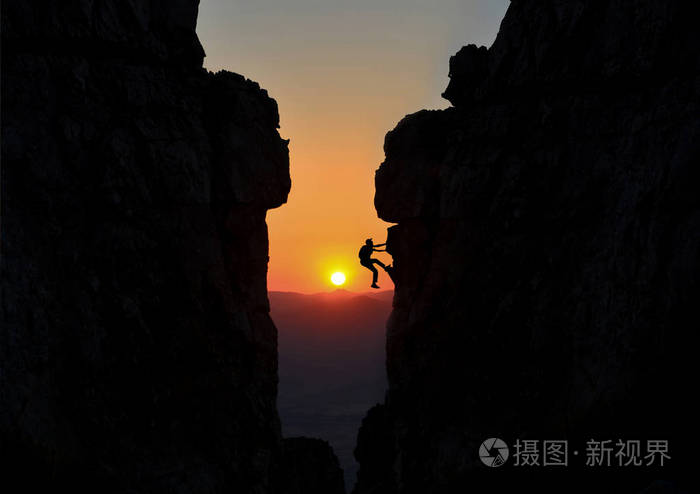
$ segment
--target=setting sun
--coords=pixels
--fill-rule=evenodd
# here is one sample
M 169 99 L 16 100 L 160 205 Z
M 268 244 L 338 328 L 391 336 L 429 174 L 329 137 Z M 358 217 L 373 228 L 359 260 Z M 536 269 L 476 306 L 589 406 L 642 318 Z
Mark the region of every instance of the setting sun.
M 336 272 L 331 275 L 331 280 L 334 285 L 339 286 L 343 285 L 346 281 L 346 277 L 344 273 L 340 272 Z

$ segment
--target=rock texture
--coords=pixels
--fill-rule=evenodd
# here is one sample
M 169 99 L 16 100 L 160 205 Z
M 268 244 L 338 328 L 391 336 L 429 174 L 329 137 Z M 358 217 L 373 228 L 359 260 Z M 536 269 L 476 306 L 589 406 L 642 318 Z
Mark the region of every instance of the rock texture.
M 486 470 L 478 460 L 478 445 L 489 436 L 507 440 L 566 438 L 583 453 L 586 439 L 670 439 L 673 462 L 666 470 L 640 469 L 627 476 L 613 469 L 608 492 L 641 489 L 655 476 L 674 478 L 693 458 L 687 451 L 693 406 L 686 403 L 688 363 L 696 351 L 688 342 L 700 324 L 697 308 L 700 266 L 700 117 L 700 44 L 690 2 L 622 1 L 513 0 L 492 48 L 464 47 L 450 62 L 451 81 L 444 95 L 454 106 L 444 111 L 422 111 L 405 118 L 385 139 L 386 159 L 377 172 L 375 204 L 381 219 L 399 224 L 389 229 L 388 251 L 394 256 L 396 291 L 387 337 L 387 364 L 390 386 L 385 404 L 370 411 L 360 432 L 356 454 L 361 465 L 356 493 L 466 492 Z M 582 480 L 559 492 L 589 489 L 599 478 L 584 469 Z
M 345 494 L 343 471 L 340 467 L 338 459 L 329 443 L 323 440 L 304 437 L 284 438 L 284 452 L 285 464 L 289 470 L 289 481 L 285 491 L 289 494 Z
M 2 329 L 0 333 L 0 453 L 3 486 L 18 476 L 28 492 L 41 487 L 55 491 L 67 486 L 77 492 L 281 492 L 283 448 L 276 406 L 277 366 L 276 330 L 270 317 L 266 289 L 268 244 L 265 211 L 285 203 L 290 186 L 287 142 L 279 137 L 277 104 L 257 84 L 231 72 L 209 73 L 202 68 L 203 51 L 195 33 L 198 0 L 24 2 L 7 0 L 2 3 Z

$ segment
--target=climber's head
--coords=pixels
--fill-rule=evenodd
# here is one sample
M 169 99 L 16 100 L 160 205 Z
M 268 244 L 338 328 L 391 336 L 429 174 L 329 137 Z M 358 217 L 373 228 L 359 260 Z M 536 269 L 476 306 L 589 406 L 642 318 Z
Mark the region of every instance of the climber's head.
M 373 244 L 373 240 L 371 238 L 367 238 L 369 239 L 366 239 L 366 245 L 372 246 Z

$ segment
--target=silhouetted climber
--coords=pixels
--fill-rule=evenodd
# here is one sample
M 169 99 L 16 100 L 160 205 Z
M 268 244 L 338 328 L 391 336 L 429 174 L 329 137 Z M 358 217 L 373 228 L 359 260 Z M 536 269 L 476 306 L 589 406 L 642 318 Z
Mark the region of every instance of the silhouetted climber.
M 373 275 L 373 279 L 371 287 L 376 289 L 380 288 L 377 284 L 378 276 L 378 272 L 374 265 L 377 264 L 383 268 L 387 272 L 389 272 L 386 265 L 377 259 L 372 258 L 371 256 L 373 252 L 386 252 L 386 249 L 379 249 L 375 247 L 384 247 L 387 244 L 378 244 L 375 246 L 371 238 L 366 240 L 365 245 L 362 246 L 359 253 L 360 264 L 370 270 Z

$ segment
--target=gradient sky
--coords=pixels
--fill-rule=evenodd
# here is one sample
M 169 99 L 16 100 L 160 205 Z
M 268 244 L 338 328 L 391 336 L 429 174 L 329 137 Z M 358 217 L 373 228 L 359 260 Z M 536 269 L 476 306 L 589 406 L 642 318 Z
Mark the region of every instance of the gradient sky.
M 269 289 L 310 293 L 331 290 L 330 275 L 335 271 L 343 271 L 348 279 L 344 288 L 354 291 L 368 291 L 372 274 L 358 264 L 357 252 L 367 237 L 373 237 L 376 243 L 385 242 L 387 224 L 378 219 L 373 205 L 374 173 L 383 160 L 383 137 L 407 114 L 426 108 L 446 108 L 449 103 L 439 97 L 448 83 L 448 60 L 463 44 L 491 45 L 510 0 L 201 0 L 197 31 L 207 55 L 204 65 L 211 70 L 227 69 L 259 82 L 279 104 L 282 136 L 290 139 L 292 190 L 287 204 L 267 214 L 270 239 Z M 380 284 L 384 290 L 394 287 L 386 275 L 380 271 Z M 381 259 L 390 263 L 388 254 L 376 254 Z

